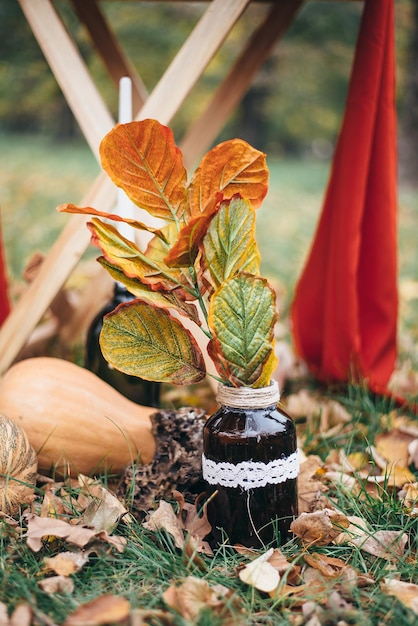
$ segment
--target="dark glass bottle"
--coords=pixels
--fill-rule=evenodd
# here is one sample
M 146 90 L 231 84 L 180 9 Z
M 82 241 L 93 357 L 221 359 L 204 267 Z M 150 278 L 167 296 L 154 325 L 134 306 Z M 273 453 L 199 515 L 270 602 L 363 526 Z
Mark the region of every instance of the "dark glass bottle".
M 298 458 L 295 428 L 292 419 L 278 407 L 273 394 L 273 402 L 267 398 L 268 405 L 247 407 L 245 399 L 242 407 L 228 405 L 240 403 L 239 396 L 225 404 L 218 392 L 219 410 L 204 424 L 203 463 L 203 474 L 207 487 L 207 495 L 213 497 L 208 504 L 208 518 L 212 528 L 211 542 L 214 547 L 226 540 L 232 544 L 241 544 L 249 547 L 258 548 L 277 543 L 285 543 L 291 536 L 289 529 L 291 523 L 297 515 L 297 486 Z M 239 392 L 241 388 L 237 388 L 229 392 Z
M 93 372 L 127 398 L 138 404 L 155 407 L 159 407 L 160 393 L 161 387 L 160 383 L 144 380 L 140 378 L 126 374 L 112 367 L 104 358 L 101 351 L 99 343 L 99 338 L 103 323 L 103 317 L 108 313 L 115 309 L 120 303 L 131 301 L 134 297 L 126 288 L 122 283 L 115 282 L 113 298 L 96 316 L 92 322 L 87 333 L 85 355 L 85 367 Z

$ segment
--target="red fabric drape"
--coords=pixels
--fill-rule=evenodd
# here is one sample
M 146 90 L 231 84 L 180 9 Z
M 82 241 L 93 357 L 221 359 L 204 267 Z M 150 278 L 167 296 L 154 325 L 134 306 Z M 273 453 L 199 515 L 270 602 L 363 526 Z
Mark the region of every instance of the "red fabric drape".
M 0 230 L 0 327 L 10 311 L 10 305 L 8 295 L 7 282 L 6 278 L 5 259 L 2 242 L 1 227 Z
M 373 391 L 384 391 L 394 368 L 397 355 L 397 326 L 398 304 L 397 277 L 397 156 L 395 94 L 394 0 L 366 0 L 359 33 L 343 122 L 337 144 L 323 208 L 308 259 L 297 285 L 291 313 L 292 327 L 296 350 L 319 379 L 329 381 L 367 380 Z

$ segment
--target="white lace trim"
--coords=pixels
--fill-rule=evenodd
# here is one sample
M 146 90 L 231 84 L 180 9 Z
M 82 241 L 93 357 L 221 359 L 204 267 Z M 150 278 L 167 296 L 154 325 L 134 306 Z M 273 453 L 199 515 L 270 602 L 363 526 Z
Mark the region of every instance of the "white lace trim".
M 209 484 L 235 488 L 240 487 L 247 491 L 254 488 L 263 487 L 269 484 L 278 484 L 297 477 L 299 472 L 299 451 L 297 450 L 286 458 L 273 460 L 268 463 L 259 462 L 245 461 L 235 464 L 227 462 L 216 462 L 206 458 L 203 453 L 202 460 L 203 477 Z
M 272 381 L 270 385 L 266 387 L 257 388 L 245 387 L 229 387 L 222 384 L 218 384 L 217 395 L 217 400 L 219 404 L 236 408 L 262 408 L 274 405 L 278 403 L 280 398 L 280 394 L 277 381 Z

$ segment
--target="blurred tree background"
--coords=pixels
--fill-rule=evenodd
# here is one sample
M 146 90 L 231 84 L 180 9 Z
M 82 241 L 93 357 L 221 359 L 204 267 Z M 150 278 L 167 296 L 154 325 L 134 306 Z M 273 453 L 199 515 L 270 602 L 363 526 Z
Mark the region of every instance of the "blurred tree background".
M 339 127 L 344 107 L 347 86 L 362 9 L 362 2 L 335 2 L 311 0 L 302 8 L 298 17 L 265 65 L 218 140 L 238 135 L 272 155 L 297 156 L 312 155 L 322 158 L 329 158 Z M 0 133 L 30 133 L 51 135 L 58 141 L 80 137 L 80 131 L 26 21 L 16 0 L 0 0 Z M 101 0 L 100 5 L 149 90 L 151 90 L 206 7 L 204 2 L 120 2 Z M 396 0 L 397 89 L 401 156 L 405 153 L 408 166 L 402 169 L 415 182 L 418 123 L 418 58 L 418 3 L 414 0 Z M 252 3 L 172 123 L 177 140 L 181 139 L 189 119 L 203 109 L 226 68 L 232 64 L 242 42 L 267 9 L 266 4 Z M 67 27 L 78 44 L 99 89 L 116 117 L 117 93 L 93 49 L 88 35 L 75 16 L 68 0 L 57 0 L 55 4 Z

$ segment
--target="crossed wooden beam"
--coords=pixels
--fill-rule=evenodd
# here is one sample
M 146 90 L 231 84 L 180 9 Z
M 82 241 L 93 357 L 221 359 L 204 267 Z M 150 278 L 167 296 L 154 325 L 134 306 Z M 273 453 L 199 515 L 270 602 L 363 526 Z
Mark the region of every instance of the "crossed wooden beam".
M 168 125 L 251 0 L 213 0 L 149 96 L 140 77 L 123 51 L 100 9 L 97 0 L 71 0 L 78 15 L 89 31 L 95 45 L 116 85 L 122 76 L 128 76 L 132 79 L 135 119 L 153 118 L 164 124 Z M 105 134 L 114 126 L 115 122 L 97 90 L 80 54 L 54 7 L 53 0 L 18 0 L 23 12 L 70 107 L 92 151 L 99 161 L 99 145 Z M 244 44 L 240 54 L 214 94 L 205 111 L 192 123 L 180 145 L 186 167 L 192 167 L 200 156 L 207 150 L 247 90 L 258 71 L 297 14 L 304 0 L 281 0 L 276 3 L 272 3 L 266 17 Z M 74 269 L 90 243 L 90 235 L 86 226 L 87 216 L 72 215 L 46 257 L 39 273 L 22 296 L 0 329 L 0 375 L 10 366 L 51 303 Z M 116 201 L 116 188 L 103 171 L 97 177 L 80 204 L 98 208 L 103 211 L 111 211 Z M 139 216 L 138 219 L 146 220 L 148 216 Z

